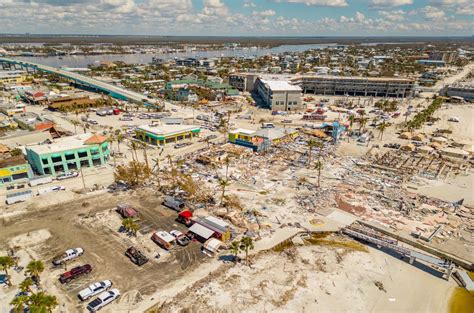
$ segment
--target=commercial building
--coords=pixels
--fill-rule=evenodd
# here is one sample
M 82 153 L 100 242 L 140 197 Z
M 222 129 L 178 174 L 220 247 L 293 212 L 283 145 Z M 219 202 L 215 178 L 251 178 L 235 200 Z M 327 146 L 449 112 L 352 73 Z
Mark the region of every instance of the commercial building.
M 13 70 L 11 71 L 0 71 L 0 84 L 11 84 L 22 83 L 26 78 L 27 74 L 25 71 L 17 70 Z
M 60 95 L 48 98 L 48 108 L 56 110 L 67 111 L 76 108 L 86 108 L 94 106 L 96 103 L 96 99 L 91 99 L 88 95 L 83 93 L 77 94 L 68 94 Z
M 294 84 L 300 86 L 304 93 L 310 93 L 328 95 L 374 96 L 379 97 L 406 97 L 412 94 L 415 84 L 414 80 L 402 78 L 363 77 L 322 76 L 312 75 L 303 75 L 295 77 L 290 81 Z
M 46 174 L 57 175 L 58 173 L 76 170 L 82 167 L 91 167 L 105 164 L 109 157 L 109 143 L 107 137 L 90 133 L 66 137 L 55 140 L 51 143 L 41 144 L 26 146 L 26 150 L 27 158 L 30 164 L 37 173 L 42 175 Z
M 446 65 L 446 62 L 442 60 L 417 60 L 416 63 L 419 64 L 428 66 L 443 67 Z
M 262 101 L 262 105 L 269 108 L 274 111 L 294 111 L 303 109 L 301 98 L 301 93 L 302 89 L 298 85 L 293 85 L 285 81 L 266 80 L 258 78 L 255 84 L 254 90 L 258 95 Z
M 474 81 L 469 81 L 467 82 L 459 82 L 448 86 L 446 91 L 446 95 L 452 97 L 460 97 L 467 101 L 473 101 L 474 99 Z
M 255 83 L 259 75 L 255 73 L 234 73 L 229 75 L 229 84 L 235 88 L 241 91 L 244 91 L 249 92 L 253 91 Z
M 150 144 L 155 145 L 163 145 L 171 143 L 175 143 L 182 140 L 187 139 L 191 139 L 199 136 L 200 132 L 200 127 L 193 125 L 164 125 L 154 124 L 152 125 L 145 125 L 139 126 L 136 130 L 136 137 L 141 140 Z
M 251 130 L 239 128 L 234 130 L 229 131 L 228 137 L 228 141 L 234 144 L 250 148 L 255 152 L 262 151 L 273 145 L 279 144 L 283 142 L 291 141 L 298 136 L 298 130 L 291 128 L 263 128 L 256 131 L 255 130 Z
M 0 186 L 7 184 L 24 181 L 34 176 L 28 163 L 22 154 L 14 156 L 8 153 L 0 155 Z
M 458 56 L 458 52 L 456 51 L 431 51 L 433 52 L 429 52 L 429 59 L 432 60 L 438 60 L 443 61 L 446 63 L 452 63 L 456 62 Z

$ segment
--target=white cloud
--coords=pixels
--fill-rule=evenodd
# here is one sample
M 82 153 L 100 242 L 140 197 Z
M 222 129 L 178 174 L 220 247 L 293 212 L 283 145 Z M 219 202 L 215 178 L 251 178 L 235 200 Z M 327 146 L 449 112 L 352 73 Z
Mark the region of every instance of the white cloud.
M 245 2 L 244 0 L 243 7 L 246 8 L 255 8 L 256 6 L 256 4 L 254 2 L 247 0 Z
M 393 22 L 400 22 L 405 20 L 406 19 L 405 14 L 406 16 L 406 12 L 402 10 L 394 10 L 390 11 L 379 11 L 378 14 L 386 20 Z
M 442 10 L 436 7 L 431 6 L 427 6 L 420 10 L 424 15 L 425 18 L 430 20 L 437 21 L 442 21 L 446 20 L 446 13 Z
M 275 15 L 277 13 L 273 10 L 269 9 L 268 10 L 260 11 L 254 11 L 252 14 L 255 16 L 266 17 L 270 17 Z
M 339 7 L 343 7 L 348 6 L 348 4 L 346 0 L 272 0 L 275 2 L 279 2 L 279 3 L 283 2 L 290 3 L 299 3 L 304 4 L 308 6 L 318 6 Z
M 370 6 L 373 7 L 394 7 L 398 6 L 409 5 L 413 4 L 413 0 L 371 0 L 370 2 Z

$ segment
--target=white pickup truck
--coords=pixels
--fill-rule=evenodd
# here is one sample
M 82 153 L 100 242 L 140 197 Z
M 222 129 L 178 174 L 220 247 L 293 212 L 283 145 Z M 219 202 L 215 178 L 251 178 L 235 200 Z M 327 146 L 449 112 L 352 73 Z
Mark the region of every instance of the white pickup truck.
M 84 250 L 81 248 L 76 248 L 74 249 L 70 249 L 66 250 L 64 254 L 61 255 L 54 258 L 52 262 L 53 262 L 54 265 L 60 265 L 65 263 L 66 262 L 76 258 L 80 256 L 84 253 Z

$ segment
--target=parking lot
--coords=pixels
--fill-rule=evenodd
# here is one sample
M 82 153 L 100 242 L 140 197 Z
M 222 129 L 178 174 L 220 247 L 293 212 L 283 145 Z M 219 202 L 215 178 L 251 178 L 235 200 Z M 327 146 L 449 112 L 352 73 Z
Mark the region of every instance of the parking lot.
M 138 301 L 141 297 L 151 293 L 170 282 L 181 277 L 194 266 L 204 260 L 204 256 L 200 251 L 200 243 L 192 242 L 186 247 L 176 247 L 168 253 L 157 246 L 149 238 L 153 231 L 177 229 L 184 232 L 187 228 L 174 221 L 178 213 L 162 206 L 160 197 L 148 194 L 144 197 L 143 191 L 137 193 L 116 195 L 108 194 L 89 199 L 84 203 L 70 203 L 30 213 L 19 220 L 5 223 L 0 230 L 0 244 L 4 245 L 10 237 L 40 229 L 49 229 L 52 236 L 45 242 L 33 248 L 33 253 L 45 262 L 46 269 L 42 276 L 42 280 L 46 286 L 53 284 L 60 290 L 64 290 L 64 295 L 59 295 L 60 303 L 67 303 L 68 307 L 83 307 L 77 296 L 78 292 L 93 282 L 108 279 L 112 280 L 115 288 L 121 289 L 122 295 L 118 303 Z M 148 254 L 150 261 L 141 267 L 136 266 L 124 254 L 125 250 L 133 244 L 133 240 L 114 229 L 97 224 L 96 216 L 104 213 L 115 214 L 114 209 L 117 204 L 125 202 L 133 205 L 140 213 L 140 233 L 145 236 L 144 240 L 151 242 L 147 247 L 154 247 L 151 256 L 159 253 L 163 256 L 159 259 L 155 259 Z M 66 271 L 63 266 L 53 268 L 51 260 L 69 248 L 82 247 L 85 251 L 84 255 L 68 263 L 67 270 L 79 265 L 88 263 L 92 265 L 93 269 L 92 273 L 81 277 L 65 285 L 61 285 L 58 280 L 59 275 Z M 147 249 L 138 246 L 137 249 Z

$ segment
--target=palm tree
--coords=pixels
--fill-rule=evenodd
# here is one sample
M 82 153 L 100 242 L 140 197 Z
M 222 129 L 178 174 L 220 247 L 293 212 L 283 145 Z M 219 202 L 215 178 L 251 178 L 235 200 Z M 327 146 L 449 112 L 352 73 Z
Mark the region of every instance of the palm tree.
M 316 140 L 312 139 L 310 139 L 307 141 L 308 151 L 308 167 L 311 162 L 312 154 L 312 148 L 316 146 L 317 144 Z
M 233 241 L 230 245 L 230 250 L 234 257 L 234 262 L 237 263 L 238 256 L 237 258 L 237 256 L 240 251 L 240 243 L 237 241 Z
M 223 161 L 224 161 L 225 166 L 226 165 L 225 178 L 227 181 L 228 177 L 228 170 L 231 160 L 232 159 L 228 156 L 226 156 Z
M 354 122 L 355 120 L 355 115 L 352 115 L 352 114 L 348 117 L 349 125 L 349 130 L 351 130 Z
M 118 151 L 120 154 L 120 143 L 123 141 L 124 137 L 124 136 L 118 128 L 115 132 L 115 139 L 117 142 Z
M 0 267 L 5 273 L 7 277 L 7 282 L 10 287 L 11 285 L 10 276 L 7 270 L 15 265 L 15 263 L 14 259 L 10 256 L 3 256 L 1 257 L 0 258 Z
M 314 168 L 318 171 L 318 181 L 317 185 L 318 189 L 320 187 L 320 183 L 321 171 L 323 167 L 323 164 L 319 159 L 316 163 Z
M 77 135 L 77 126 L 80 125 L 80 122 L 76 120 L 71 120 L 71 124 L 73 124 L 74 128 L 75 135 Z
M 130 234 L 135 235 L 139 231 L 140 227 L 140 225 L 131 218 L 126 218 L 122 220 L 122 225 Z
M 230 182 L 226 179 L 219 179 L 219 184 L 222 189 L 221 198 L 221 204 L 223 204 L 225 193 L 225 191 L 226 187 L 230 186 Z
M 384 121 L 384 122 L 377 126 L 377 129 L 380 133 L 380 140 L 384 139 L 383 138 L 383 134 L 385 130 L 385 129 L 390 125 Z
M 30 308 L 31 312 L 52 312 L 53 309 L 57 306 L 58 306 L 58 302 L 56 296 L 49 295 L 43 292 L 38 292 L 40 293 L 32 294 L 29 298 L 30 304 Z
M 240 249 L 245 252 L 246 263 L 248 266 L 248 254 L 249 250 L 253 250 L 254 248 L 253 242 L 252 238 L 245 236 L 240 240 Z
M 33 279 L 35 278 L 39 285 L 40 279 L 40 274 L 44 271 L 45 267 L 43 262 L 40 260 L 33 260 L 29 262 L 26 268 L 27 269 L 26 273 L 28 273 Z
M 25 305 L 28 304 L 29 300 L 29 297 L 25 295 L 19 295 L 21 296 L 16 296 L 10 303 L 13 307 L 13 312 L 16 313 L 23 313 L 25 310 Z
M 27 277 L 20 283 L 19 288 L 22 292 L 31 292 L 31 287 L 34 283 L 31 277 Z
M 365 127 L 368 121 L 368 118 L 366 117 L 362 117 L 359 119 L 359 123 L 360 127 L 359 130 L 362 131 Z

